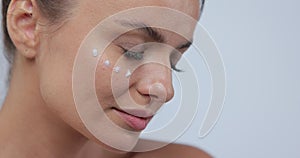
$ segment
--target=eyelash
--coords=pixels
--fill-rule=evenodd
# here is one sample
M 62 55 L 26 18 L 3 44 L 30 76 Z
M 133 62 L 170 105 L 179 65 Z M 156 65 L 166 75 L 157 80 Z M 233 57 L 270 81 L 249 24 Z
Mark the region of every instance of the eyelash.
M 123 52 L 125 56 L 126 57 L 130 59 L 138 60 L 142 60 L 143 58 L 143 53 L 145 52 L 138 52 L 130 51 L 122 47 L 121 47 L 123 50 Z M 173 63 L 171 57 L 170 60 L 172 70 L 174 70 L 176 72 L 182 72 L 184 71 L 175 67 L 177 66 Z
M 131 51 L 124 49 L 122 50 L 124 50 L 124 54 L 127 58 L 131 58 L 135 60 L 142 60 L 143 58 L 143 52 L 137 52 Z

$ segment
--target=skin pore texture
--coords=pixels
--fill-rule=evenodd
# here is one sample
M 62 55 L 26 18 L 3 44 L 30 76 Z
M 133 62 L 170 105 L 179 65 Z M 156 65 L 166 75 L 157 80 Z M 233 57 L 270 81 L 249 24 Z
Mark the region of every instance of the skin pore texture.
M 199 19 L 199 0 L 184 1 L 180 0 L 122 0 L 116 1 L 94 0 L 77 0 L 71 12 L 72 15 L 65 20 L 58 24 L 50 25 L 48 20 L 41 14 L 35 0 L 12 0 L 8 10 L 7 25 L 9 34 L 16 47 L 16 51 L 8 93 L 0 113 L 0 158 L 14 157 L 23 158 L 86 158 L 101 157 L 110 158 L 141 157 L 145 158 L 150 157 L 201 157 L 206 158 L 211 156 L 198 149 L 182 145 L 171 144 L 163 148 L 152 151 L 140 153 L 123 152 L 112 149 L 97 139 L 86 129 L 77 112 L 74 103 L 72 89 L 72 73 L 76 54 L 81 43 L 89 32 L 103 19 L 120 11 L 136 7 L 151 6 L 167 7 L 184 13 L 195 19 Z M 165 65 L 170 65 L 169 60 L 163 60 L 164 65 L 154 64 L 146 64 L 137 69 L 130 76 L 129 87 L 126 91 L 122 88 L 117 92 L 120 97 L 130 95 L 135 102 L 142 105 L 148 105 L 152 97 L 166 102 L 172 99 L 174 92 L 172 84 L 171 68 Z M 116 103 L 110 81 L 114 70 L 103 63 L 109 59 L 110 65 L 114 65 L 123 53 L 123 49 L 128 45 L 122 41 L 129 41 L 124 37 L 118 39 L 106 48 L 104 58 L 97 67 L 95 84 L 97 96 L 105 114 L 118 126 L 128 130 L 135 130 L 123 120 L 119 118 L 114 109 Z M 160 34 L 166 39 L 164 43 L 176 48 L 188 42 L 185 38 L 168 31 L 159 30 Z M 135 35 L 148 42 L 150 41 L 143 35 Z M 195 26 L 190 26 L 190 38 Z M 179 52 L 183 53 L 187 48 L 179 48 Z M 156 88 L 152 85 L 159 85 L 162 87 Z M 109 132 L 107 128 L 102 132 Z

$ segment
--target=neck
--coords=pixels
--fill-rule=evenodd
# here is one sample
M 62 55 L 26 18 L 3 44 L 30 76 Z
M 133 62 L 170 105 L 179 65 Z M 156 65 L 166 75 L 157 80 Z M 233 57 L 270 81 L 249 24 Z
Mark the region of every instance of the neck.
M 86 138 L 65 123 L 47 108 L 40 94 L 37 77 L 31 73 L 30 69 L 25 69 L 26 71 L 22 71 L 14 70 L 14 71 L 8 93 L 4 103 L 3 108 L 0 112 L 0 157 L 43 157 L 47 158 L 56 157 L 58 158 L 63 157 L 71 157 L 75 155 L 87 141 Z M 6 154 L 6 156 L 2 155 Z

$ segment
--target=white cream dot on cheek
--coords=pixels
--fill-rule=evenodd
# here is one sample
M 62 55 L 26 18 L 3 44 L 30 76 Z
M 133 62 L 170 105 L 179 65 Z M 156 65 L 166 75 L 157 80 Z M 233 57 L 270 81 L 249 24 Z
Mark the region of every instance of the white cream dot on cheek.
M 117 73 L 119 73 L 121 69 L 121 67 L 117 66 L 113 68 L 113 71 Z
M 109 67 L 110 65 L 110 61 L 109 60 L 105 60 L 104 62 L 104 66 Z
M 112 65 L 111 67 L 112 63 L 113 62 L 111 62 L 106 54 L 103 54 L 100 59 L 99 63 L 99 67 L 100 66 L 102 70 L 112 70 Z
M 125 77 L 128 78 L 132 75 L 131 71 L 128 69 L 126 74 Z
M 95 58 L 96 57 L 98 56 L 98 50 L 97 49 L 93 49 L 92 54 Z

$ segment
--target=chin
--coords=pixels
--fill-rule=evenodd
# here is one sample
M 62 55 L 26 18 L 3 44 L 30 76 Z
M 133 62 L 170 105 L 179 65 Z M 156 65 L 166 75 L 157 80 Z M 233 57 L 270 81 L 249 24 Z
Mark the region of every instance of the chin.
M 104 137 L 104 136 L 106 132 L 104 132 L 103 131 L 102 136 L 94 137 L 91 139 L 89 139 L 103 148 L 103 149 L 114 152 L 119 153 L 125 153 L 133 151 L 136 145 L 139 140 L 139 135 L 135 134 L 131 134 L 125 133 L 116 132 L 112 134 L 111 131 L 107 131 L 107 133 L 111 133 L 108 135 L 112 135 L 109 137 Z M 100 137 L 100 140 L 99 138 Z
M 127 127 L 128 125 L 122 120 L 113 112 L 111 110 L 107 110 L 106 112 L 102 114 L 95 113 L 90 113 L 90 115 L 85 115 L 85 117 L 81 117 L 82 120 L 86 128 L 85 134 L 88 139 L 102 146 L 103 148 L 117 152 L 129 152 L 133 150 L 139 140 L 139 138 L 141 131 L 136 131 L 125 128 L 123 126 Z M 117 119 L 112 119 L 115 118 Z

